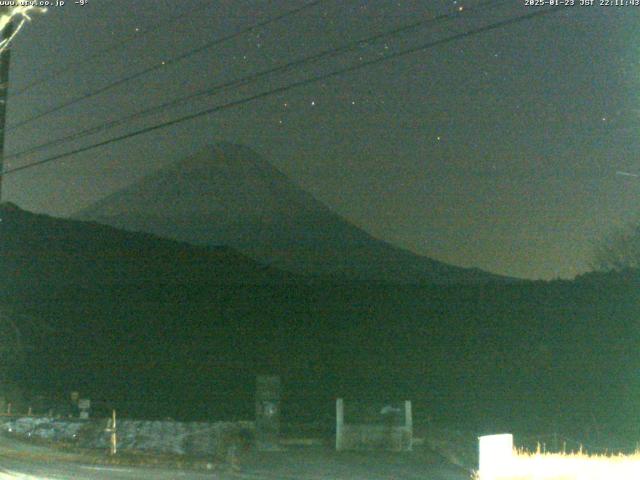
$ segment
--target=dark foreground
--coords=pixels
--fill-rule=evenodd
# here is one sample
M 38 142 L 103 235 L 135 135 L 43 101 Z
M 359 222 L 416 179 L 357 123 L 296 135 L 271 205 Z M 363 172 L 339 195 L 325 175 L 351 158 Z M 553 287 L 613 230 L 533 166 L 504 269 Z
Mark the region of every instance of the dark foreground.
M 236 470 L 223 466 L 211 466 L 211 470 L 193 471 L 169 469 L 148 468 L 136 466 L 91 465 L 78 462 L 77 456 L 65 459 L 64 455 L 46 448 L 19 443 L 10 439 L 0 438 L 0 480 L 17 478 L 25 480 L 70 479 L 138 479 L 142 480 L 151 479 L 165 480 L 172 479 L 197 480 L 201 479 L 292 480 L 386 480 L 417 479 L 440 480 L 467 480 L 471 477 L 467 472 L 448 464 L 436 455 L 419 451 L 408 454 L 376 453 L 337 453 L 328 448 L 320 447 L 290 448 L 280 452 L 259 452 L 245 455 Z

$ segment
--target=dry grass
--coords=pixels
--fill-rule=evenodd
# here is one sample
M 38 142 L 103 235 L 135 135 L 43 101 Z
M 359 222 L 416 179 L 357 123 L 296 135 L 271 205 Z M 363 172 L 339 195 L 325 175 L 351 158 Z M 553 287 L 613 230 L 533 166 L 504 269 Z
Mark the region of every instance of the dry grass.
M 511 460 L 500 466 L 493 472 L 476 474 L 476 480 L 636 480 L 640 479 L 640 451 L 630 455 L 589 455 L 583 452 L 569 453 L 558 453 L 524 452 L 520 451 L 515 453 Z

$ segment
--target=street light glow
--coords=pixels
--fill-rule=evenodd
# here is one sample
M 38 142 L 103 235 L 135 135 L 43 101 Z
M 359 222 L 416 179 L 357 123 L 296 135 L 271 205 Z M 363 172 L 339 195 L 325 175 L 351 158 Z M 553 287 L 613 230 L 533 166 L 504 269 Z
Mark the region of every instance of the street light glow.
M 30 21 L 33 13 L 46 13 L 46 8 L 31 6 L 15 6 L 13 7 L 2 7 L 0 10 L 2 13 L 0 16 L 0 30 L 3 34 L 3 38 L 0 42 L 0 53 L 8 48 L 14 38 L 24 25 L 26 21 Z M 4 35 L 5 30 L 11 23 L 14 19 L 19 19 L 17 25 L 9 36 Z

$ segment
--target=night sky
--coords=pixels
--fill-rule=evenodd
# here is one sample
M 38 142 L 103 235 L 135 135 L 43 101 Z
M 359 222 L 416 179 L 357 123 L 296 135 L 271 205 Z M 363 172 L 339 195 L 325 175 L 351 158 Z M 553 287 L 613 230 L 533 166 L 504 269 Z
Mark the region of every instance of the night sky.
M 640 7 L 573 6 L 545 16 L 452 42 L 248 103 L 207 116 L 7 176 L 2 196 L 28 210 L 66 216 L 161 166 L 223 139 L 253 147 L 298 184 L 344 217 L 378 237 L 405 248 L 450 263 L 525 278 L 571 277 L 587 269 L 593 243 L 612 229 L 635 219 L 640 208 L 640 178 L 620 173 L 640 174 L 638 154 L 640 147 Z M 463 8 L 458 19 L 434 24 L 391 38 L 239 88 L 233 88 L 62 146 L 7 160 L 9 169 L 150 125 L 252 95 L 342 67 L 377 58 L 536 10 L 519 0 L 473 10 L 479 1 L 326 0 L 300 13 L 204 51 L 177 63 L 170 60 L 179 54 L 306 4 L 299 0 L 250 1 L 90 0 L 82 7 L 70 1 L 27 24 L 13 46 L 7 136 L 7 155 L 154 105 L 393 28 Z M 32 122 L 13 128 L 28 118 L 163 61 L 163 68 Z M 119 43 L 123 46 L 59 74 L 60 67 Z M 192 9 L 193 13 L 144 36 L 147 29 Z M 35 79 L 54 73 L 45 82 L 16 94 Z

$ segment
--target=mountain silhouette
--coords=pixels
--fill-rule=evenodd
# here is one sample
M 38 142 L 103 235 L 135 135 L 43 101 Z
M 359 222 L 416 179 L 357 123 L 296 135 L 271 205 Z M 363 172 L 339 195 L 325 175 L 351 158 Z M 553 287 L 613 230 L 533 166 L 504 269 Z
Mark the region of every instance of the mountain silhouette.
M 375 238 L 335 213 L 308 193 L 294 185 L 287 177 L 249 148 L 222 142 L 204 149 L 195 155 L 172 164 L 101 200 L 76 214 L 74 218 L 94 221 L 127 230 L 148 232 L 164 237 L 200 245 L 227 245 L 267 265 L 299 274 L 335 276 L 352 280 L 403 283 L 481 283 L 506 279 L 477 269 L 456 267 L 407 251 Z
M 228 247 L 206 247 L 160 238 L 150 234 L 122 231 L 106 225 L 62 219 L 28 212 L 10 203 L 2 203 L 0 207 L 0 287 L 3 298 L 28 297 L 50 298 L 69 294 L 72 299 L 87 293 L 104 295 L 124 291 L 129 295 L 148 289 L 161 288 L 165 295 L 179 288 L 215 287 L 219 285 L 285 284 L 292 275 L 262 265 Z
M 494 283 L 478 285 L 399 285 L 307 280 L 260 264 L 227 247 L 194 246 L 143 233 L 127 232 L 93 222 L 70 221 L 26 212 L 9 203 L 0 205 L 0 330 L 3 334 L 0 373 L 28 392 L 60 393 L 80 389 L 107 413 L 113 408 L 133 418 L 226 418 L 227 412 L 252 418 L 255 374 L 280 374 L 291 398 L 303 399 L 304 412 L 318 416 L 330 409 L 336 396 L 356 398 L 409 398 L 441 419 L 480 419 L 493 427 L 523 411 L 521 420 L 536 428 L 542 418 L 556 423 L 558 418 L 580 419 L 580 425 L 591 420 L 595 408 L 601 421 L 628 427 L 628 418 L 637 408 L 629 391 L 629 360 L 637 349 L 637 321 L 640 308 L 638 271 L 595 273 L 571 281 Z M 24 358 L 13 357 L 8 348 L 18 326 Z

